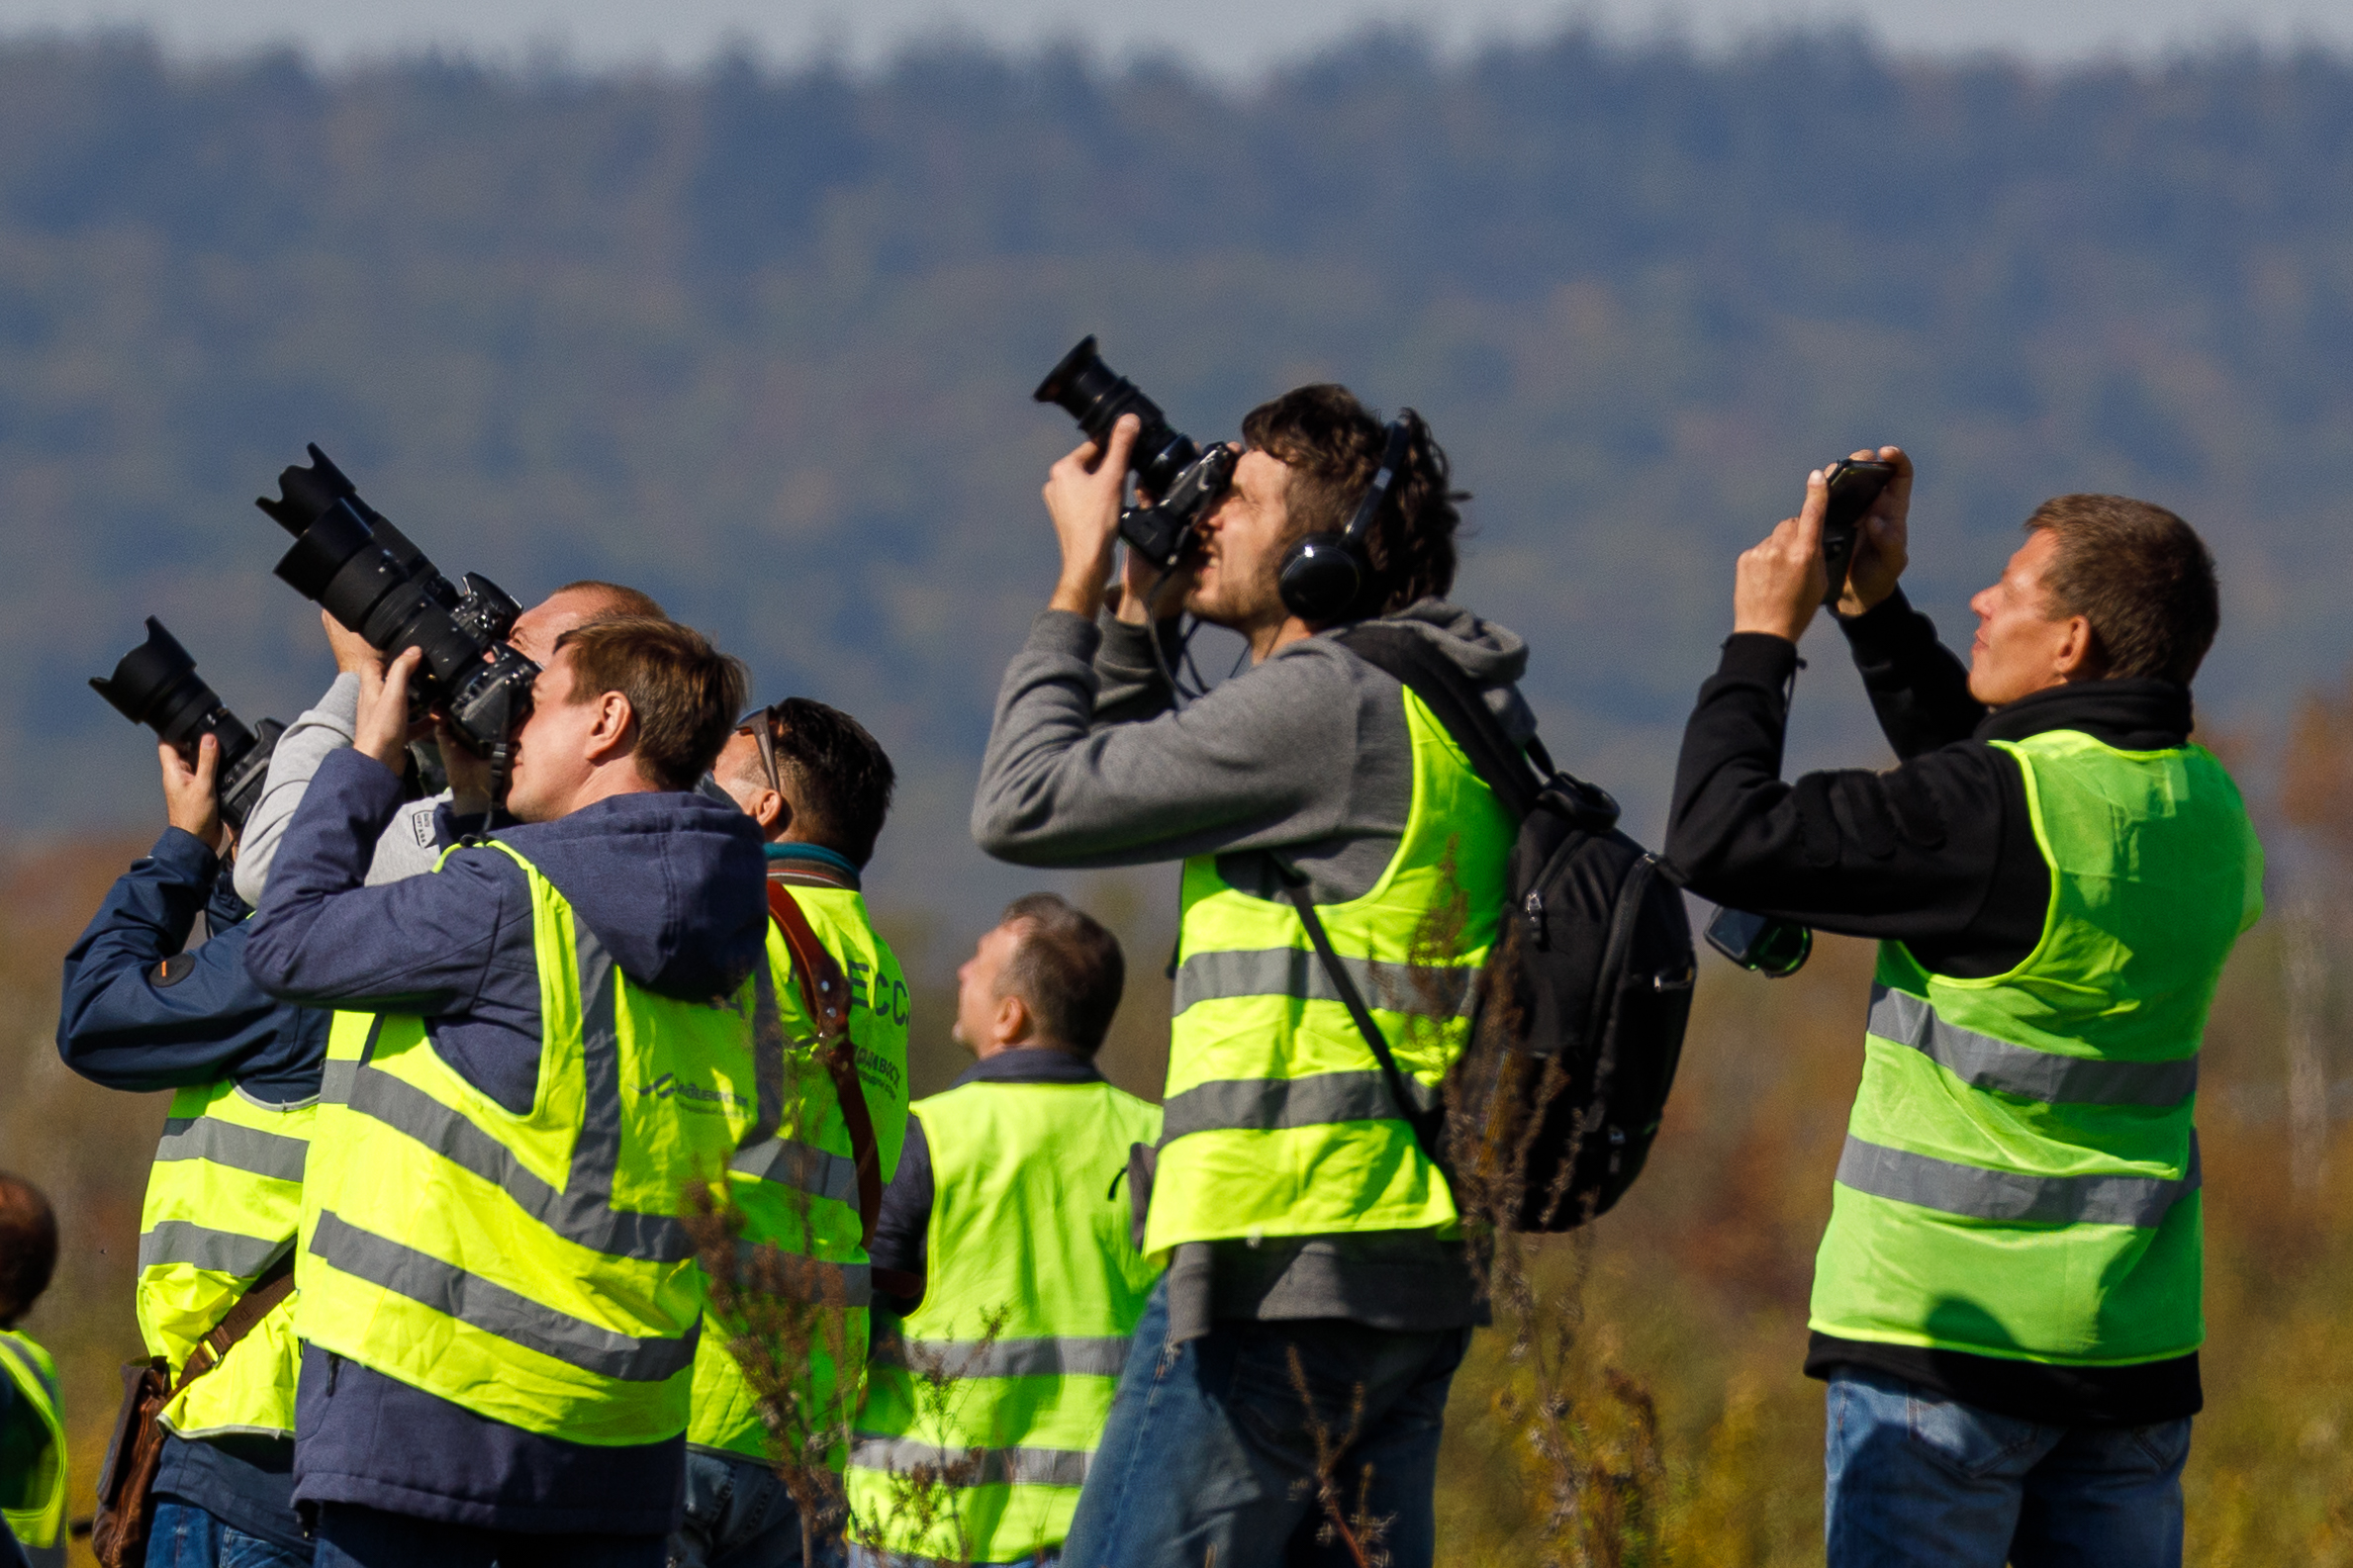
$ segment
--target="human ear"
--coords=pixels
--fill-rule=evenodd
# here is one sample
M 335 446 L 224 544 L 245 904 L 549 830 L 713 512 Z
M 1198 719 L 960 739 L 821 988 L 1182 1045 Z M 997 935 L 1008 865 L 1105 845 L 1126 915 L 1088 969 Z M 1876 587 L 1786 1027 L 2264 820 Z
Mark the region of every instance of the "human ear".
M 2063 682 L 2097 679 L 2104 674 L 2105 661 L 2098 647 L 2098 641 L 2087 617 L 2078 614 L 2069 618 L 2053 657 L 2054 672 Z
M 1020 996 L 1007 994 L 998 998 L 992 1022 L 995 1041 L 1004 1045 L 1015 1045 L 1027 1040 L 1033 1032 L 1033 1021 L 1025 1001 Z
M 618 692 L 607 692 L 598 698 L 598 713 L 589 735 L 586 756 L 591 763 L 605 763 L 620 755 L 630 743 L 633 714 L 627 695 Z

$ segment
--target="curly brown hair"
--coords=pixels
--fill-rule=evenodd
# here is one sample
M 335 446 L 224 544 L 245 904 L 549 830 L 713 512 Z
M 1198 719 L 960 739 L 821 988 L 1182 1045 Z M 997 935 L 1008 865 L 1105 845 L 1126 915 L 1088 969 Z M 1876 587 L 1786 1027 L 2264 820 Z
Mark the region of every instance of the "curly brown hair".
M 1376 474 L 1387 438 L 1383 424 L 1347 387 L 1327 383 L 1302 386 L 1251 411 L 1241 426 L 1249 445 L 1279 460 L 1291 470 L 1286 501 L 1294 534 L 1344 529 Z M 1360 613 L 1388 614 L 1425 598 L 1443 598 L 1451 591 L 1458 563 L 1456 536 L 1461 521 L 1458 504 L 1470 499 L 1467 493 L 1450 489 L 1450 462 L 1419 414 L 1409 408 L 1399 413 L 1409 431 L 1408 455 L 1392 492 L 1396 504 L 1381 509 L 1365 544 L 1373 584 L 1359 607 Z

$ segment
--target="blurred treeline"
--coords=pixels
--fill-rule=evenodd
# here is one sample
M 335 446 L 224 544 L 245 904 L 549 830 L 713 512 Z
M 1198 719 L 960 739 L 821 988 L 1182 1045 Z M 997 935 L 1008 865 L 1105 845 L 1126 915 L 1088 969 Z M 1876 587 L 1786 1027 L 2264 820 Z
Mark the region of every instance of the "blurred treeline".
M 417 60 L 326 76 L 292 55 L 190 64 L 129 38 L 0 44 L 0 776 L 11 823 L 0 849 L 0 1160 L 51 1188 L 71 1238 L 57 1288 L 31 1324 L 66 1363 L 84 1496 L 131 1322 L 139 1196 L 163 1107 L 71 1080 L 51 1049 L 58 959 L 108 882 L 157 826 L 150 748 L 83 689 L 159 613 L 241 714 L 293 717 L 329 675 L 312 611 L 266 574 L 285 541 L 248 504 L 314 438 L 451 571 L 484 571 L 527 600 L 586 574 L 633 581 L 751 660 L 762 695 L 816 694 L 866 718 L 901 764 L 901 797 L 870 884 L 918 989 L 917 1089 L 951 1077 L 951 970 L 1002 896 L 1053 879 L 1117 924 L 1132 973 L 1109 1066 L 1149 1092 L 1164 1056 L 1173 882 L 1163 872 L 1047 878 L 987 864 L 963 824 L 997 675 L 1049 586 L 1053 557 L 1034 489 L 1072 431 L 1027 389 L 1085 330 L 1195 434 L 1227 435 L 1254 401 L 1317 376 L 1428 414 L 1475 499 L 1459 598 L 1530 635 L 1529 691 L 1556 756 L 1618 788 L 1654 839 L 1682 709 L 1727 622 L 1731 556 L 1794 505 L 1803 469 L 1862 441 L 1901 440 L 1921 457 L 1913 593 L 1954 632 L 2032 503 L 2062 489 L 2123 489 L 2175 507 L 2208 533 L 2225 573 L 2225 626 L 2199 692 L 2273 836 L 2275 917 L 2241 946 L 2210 1043 L 2202 1114 L 2212 1250 L 2210 1406 L 2192 1461 L 2198 1562 L 2353 1561 L 2353 1369 L 2337 1322 L 2353 1278 L 2353 1153 L 2344 1146 L 2344 892 L 2353 882 L 2353 627 L 2337 604 L 2353 573 L 2353 59 L 2216 52 L 2140 70 L 1899 59 L 1837 36 L 1767 41 L 1722 58 L 1578 35 L 1451 63 L 1387 37 L 1227 90 L 1171 69 L 938 48 L 866 75 L 730 60 L 695 76 L 584 77 Z M 1859 1056 L 1862 956 L 1832 943 L 1805 977 L 1781 986 L 1708 968 L 1683 1082 L 1644 1186 L 1548 1276 L 1576 1305 L 1577 1527 L 1629 1562 L 1788 1563 L 1819 1558 L 1819 1391 L 1798 1376 L 1806 1284 Z M 1542 1561 L 1533 1514 L 1551 1485 L 1491 1401 L 1517 1373 L 1490 1337 L 1461 1384 L 1446 1464 L 1450 1561 Z M 1818 633 L 1790 756 L 1798 766 L 1880 755 L 1834 633 Z

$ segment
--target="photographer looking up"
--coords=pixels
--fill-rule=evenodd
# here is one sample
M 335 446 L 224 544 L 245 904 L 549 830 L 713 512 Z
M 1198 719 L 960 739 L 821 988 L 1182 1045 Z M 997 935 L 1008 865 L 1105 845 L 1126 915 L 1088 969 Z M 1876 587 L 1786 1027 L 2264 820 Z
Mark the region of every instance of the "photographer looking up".
M 244 1331 L 225 1348 L 211 1344 L 195 1378 L 163 1405 L 148 1560 L 159 1568 L 262 1568 L 311 1562 L 312 1550 L 293 1503 L 293 1435 L 299 1352 L 286 1281 L 301 1214 L 301 1192 L 330 1015 L 276 1001 L 250 978 L 243 960 L 252 931 L 215 848 L 225 837 L 214 784 L 220 747 L 206 734 L 193 768 L 170 743 L 158 747 L 169 827 L 116 883 L 65 960 L 57 1044 L 65 1064 L 94 1083 L 134 1093 L 176 1090 L 153 1159 L 142 1210 L 136 1309 L 146 1349 L 178 1386 L 200 1342 L 222 1326 Z M 250 1325 L 231 1313 L 248 1298 L 268 1310 Z M 186 946 L 200 912 L 211 933 L 198 947 Z
M 759 1129 L 752 1037 L 767 917 L 759 832 L 742 812 L 693 792 L 726 739 L 743 698 L 743 671 L 689 627 L 627 617 L 580 625 L 558 637 L 518 739 L 507 805 L 520 824 L 449 851 L 434 874 L 363 886 L 376 839 L 399 809 L 414 652 L 362 677 L 355 747 L 326 756 L 287 833 L 246 952 L 249 971 L 274 996 L 341 1010 L 334 1022 L 305 1187 L 295 1500 L 316 1510 L 319 1564 L 655 1565 L 677 1521 L 702 1280 L 678 1210 L 690 1181 L 706 1180 Z
M 876 1192 L 896 1170 L 906 1127 L 907 988 L 897 960 L 873 926 L 860 884 L 890 808 L 895 774 L 882 746 L 848 713 L 797 696 L 751 713 L 729 736 L 713 770 L 712 784 L 751 818 L 766 840 L 771 917 L 767 953 L 782 1025 L 786 1108 L 775 1135 L 738 1153 L 731 1166 L 745 1244 L 777 1246 L 793 1263 L 778 1280 L 812 1311 L 807 1361 L 782 1435 L 788 1465 L 842 1468 L 867 1354 L 871 1291 L 856 1134 L 828 1062 L 813 997 L 824 1006 L 823 985 L 845 981 L 846 1032 L 874 1148 Z M 672 1568 L 802 1568 L 802 1508 L 779 1474 L 760 1399 L 728 1344 L 730 1325 L 713 1321 L 698 1344 L 688 1454 L 685 1522 L 672 1543 Z M 805 974 L 783 926 L 796 917 L 825 955 Z M 838 1535 L 838 1516 L 821 1533 Z
M 1144 1249 L 1170 1269 L 1149 1307 L 1065 1549 L 1074 1562 L 1197 1565 L 1212 1546 L 1222 1568 L 1277 1563 L 1314 1552 L 1316 1457 L 1285 1353 L 1298 1351 L 1322 1419 L 1343 1431 L 1361 1394 L 1364 1416 L 1341 1470 L 1372 1469 L 1369 1511 L 1395 1521 L 1387 1545 L 1400 1568 L 1432 1561 L 1434 1468 L 1447 1390 L 1482 1310 L 1451 1191 L 1390 1097 L 1372 1053 L 1319 968 L 1302 918 L 1282 896 L 1287 876 L 1301 876 L 1338 952 L 1373 982 L 1372 1012 L 1406 1075 L 1432 1090 L 1464 1042 L 1467 980 L 1493 938 L 1511 823 L 1417 696 L 1286 606 L 1277 574 L 1287 550 L 1310 533 L 1340 530 L 1373 490 L 1388 437 L 1345 388 L 1318 384 L 1253 410 L 1232 486 L 1205 520 L 1205 546 L 1176 583 L 1183 610 L 1245 637 L 1253 668 L 1175 710 L 1145 619 L 1155 569 L 1130 553 L 1114 615 L 1100 623 L 1135 418 L 1058 462 L 1044 491 L 1064 555 L 1060 585 L 1004 678 L 972 816 L 975 838 L 993 856 L 1028 866 L 1100 867 L 1183 860 L 1183 909 L 1166 1105 Z M 1366 541 L 1372 614 L 1425 639 L 1476 684 L 1516 743 L 1535 725 L 1513 685 L 1527 664 L 1519 637 L 1448 602 L 1459 515 L 1444 452 L 1409 412 L 1406 447 Z M 1172 616 L 1178 593 L 1154 596 Z
M 2064 495 L 2037 507 L 1999 581 L 1970 601 L 1980 621 L 1966 671 L 1902 596 L 1912 464 L 1891 446 L 1896 476 L 1868 515 L 1837 614 L 1899 767 L 1778 778 L 1798 641 L 1825 597 L 1823 473 L 1811 475 L 1804 509 L 1740 559 L 1733 633 L 1688 724 L 1665 849 L 1694 891 L 1734 906 L 1881 942 L 1857 1096 L 1815 1277 L 1807 1373 L 1828 1380 L 1828 1543 L 1831 1568 L 2156 1567 L 2181 1561 L 2181 1470 L 2201 1398 L 2201 1206 L 2193 1109 L 2201 1034 L 2225 957 L 2260 910 L 2261 856 L 2235 785 L 2210 752 L 2192 743 L 2191 682 L 2219 624 L 2213 567 L 2202 540 L 2170 511 L 2117 496 Z
M 234 875 L 235 891 L 247 905 L 258 905 L 281 840 L 323 759 L 330 752 L 352 746 L 363 671 L 382 668 L 378 652 L 323 609 L 320 616 L 339 674 L 314 708 L 304 711 L 280 738 L 272 755 L 262 793 L 245 822 Z M 517 618 L 506 640 L 520 653 L 544 666 L 559 635 L 589 621 L 622 617 L 667 619 L 661 605 L 640 591 L 612 583 L 585 580 L 566 585 Z M 473 793 L 460 799 L 452 789 L 407 803 L 384 831 L 368 867 L 368 886 L 431 871 L 454 834 L 436 831 L 437 808 L 448 804 L 469 830 L 478 824 L 490 802 Z
M 851 1559 L 856 1568 L 894 1568 L 908 1562 L 963 1561 L 986 1567 L 1050 1561 L 1061 1548 L 1155 1274 L 1131 1240 L 1131 1204 L 1122 1181 L 1134 1146 L 1158 1141 L 1161 1111 L 1108 1083 L 1092 1064 L 1120 1003 L 1125 964 L 1118 940 L 1099 923 L 1051 892 L 1016 898 L 961 968 L 953 1038 L 978 1060 L 949 1089 L 917 1103 L 908 1121 L 906 1153 L 884 1199 L 876 1262 L 914 1283 L 914 1298 L 891 1301 L 851 1457 Z

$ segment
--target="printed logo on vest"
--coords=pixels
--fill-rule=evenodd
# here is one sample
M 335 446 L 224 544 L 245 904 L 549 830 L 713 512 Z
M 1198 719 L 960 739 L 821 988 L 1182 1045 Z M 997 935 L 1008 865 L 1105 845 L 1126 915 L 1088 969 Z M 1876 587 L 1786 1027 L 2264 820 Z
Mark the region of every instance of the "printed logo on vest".
M 665 1072 L 655 1079 L 638 1087 L 639 1096 L 682 1102 L 684 1109 L 701 1112 L 719 1112 L 731 1109 L 752 1109 L 748 1102 L 724 1088 L 703 1086 L 680 1080 L 675 1073 Z

